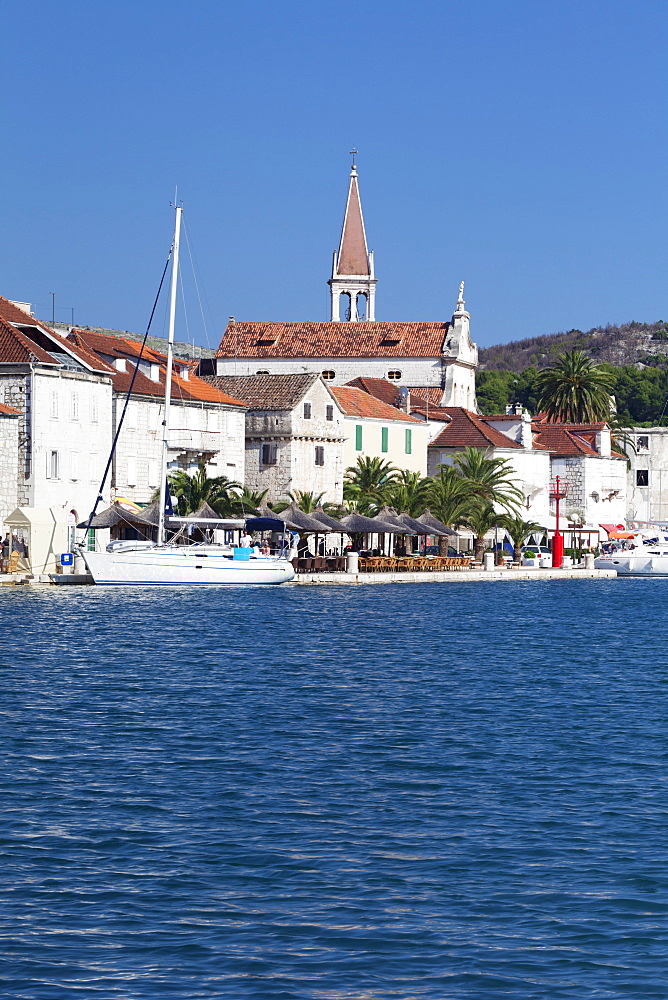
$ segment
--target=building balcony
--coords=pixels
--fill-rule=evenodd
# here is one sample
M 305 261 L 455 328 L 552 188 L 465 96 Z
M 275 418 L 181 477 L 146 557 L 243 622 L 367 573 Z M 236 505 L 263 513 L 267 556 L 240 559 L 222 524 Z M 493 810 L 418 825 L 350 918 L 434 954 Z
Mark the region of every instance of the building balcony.
M 170 451 L 205 453 L 219 452 L 221 446 L 221 432 L 184 429 L 185 428 L 173 428 L 169 430 L 168 447 Z

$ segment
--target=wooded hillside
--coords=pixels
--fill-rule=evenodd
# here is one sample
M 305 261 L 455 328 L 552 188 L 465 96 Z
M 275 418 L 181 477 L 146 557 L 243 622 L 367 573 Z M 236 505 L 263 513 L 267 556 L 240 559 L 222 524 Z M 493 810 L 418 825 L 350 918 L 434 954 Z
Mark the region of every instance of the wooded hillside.
M 663 320 L 652 324 L 633 322 L 626 324 L 597 327 L 585 332 L 577 330 L 534 337 L 478 350 L 480 367 L 487 370 L 505 370 L 518 373 L 531 366 L 538 369 L 549 367 L 559 353 L 575 349 L 582 350 L 597 362 L 606 362 L 617 367 L 637 363 L 668 365 L 668 326 Z

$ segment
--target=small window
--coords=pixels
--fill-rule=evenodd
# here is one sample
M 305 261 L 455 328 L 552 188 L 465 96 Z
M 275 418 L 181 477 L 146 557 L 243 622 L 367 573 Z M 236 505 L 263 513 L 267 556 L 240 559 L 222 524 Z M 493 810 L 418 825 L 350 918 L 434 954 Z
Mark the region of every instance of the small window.
M 334 410 L 333 405 L 330 405 L 326 406 L 326 419 L 329 421 L 333 421 L 334 417 Z
M 400 381 L 402 377 L 402 372 L 399 370 L 390 370 L 387 374 L 388 380 L 393 381 Z
M 303 408 L 303 413 L 304 419 L 311 419 L 312 411 L 311 402 L 305 402 Z
M 264 443 L 261 447 L 261 464 L 264 466 L 271 466 L 277 464 L 277 447 L 275 443 Z
M 638 450 L 645 450 L 645 451 L 649 449 L 649 435 L 639 435 L 637 439 L 637 446 Z
M 60 469 L 59 452 L 56 450 L 47 451 L 47 478 L 56 480 L 60 478 Z
M 71 396 L 71 417 L 72 421 L 78 421 L 79 417 L 79 404 L 78 393 L 73 392 Z
M 356 450 L 361 452 L 363 445 L 363 429 L 362 425 L 356 425 L 356 433 L 355 437 L 356 443 Z
M 324 466 L 324 446 L 315 446 L 315 466 Z
M 90 400 L 90 419 L 92 423 L 98 423 L 98 400 L 96 396 L 92 396 Z
M 410 455 L 412 452 L 412 429 L 406 427 L 405 432 L 405 454 Z
M 323 380 L 330 381 L 335 379 L 336 375 L 335 371 L 331 370 L 325 370 L 321 373 Z
M 152 459 L 148 461 L 148 487 L 157 487 L 159 484 L 159 464 L 157 460 Z
M 258 370 L 257 372 L 256 370 L 256 375 L 268 375 L 271 373 L 267 370 Z
M 128 406 L 127 413 L 127 424 L 128 428 L 135 429 L 137 428 L 138 411 L 138 404 L 135 402 L 130 402 Z
M 51 400 L 50 415 L 52 419 L 58 419 L 58 394 L 56 390 L 51 390 Z
M 159 406 L 157 404 L 149 403 L 148 424 L 148 429 L 155 432 L 158 428 L 160 416 Z
M 73 481 L 77 481 L 79 478 L 79 452 L 70 452 L 70 477 Z
M 649 477 L 649 473 L 647 469 L 638 469 L 636 472 L 636 486 L 648 486 Z
M 384 454 L 388 452 L 389 444 L 389 433 L 387 427 L 381 427 L 381 450 Z
M 127 456 L 127 486 L 135 486 L 137 483 L 137 460 L 135 456 Z
M 91 528 L 88 530 L 87 537 L 86 547 L 87 551 L 94 552 L 96 547 L 95 534 L 95 529 Z

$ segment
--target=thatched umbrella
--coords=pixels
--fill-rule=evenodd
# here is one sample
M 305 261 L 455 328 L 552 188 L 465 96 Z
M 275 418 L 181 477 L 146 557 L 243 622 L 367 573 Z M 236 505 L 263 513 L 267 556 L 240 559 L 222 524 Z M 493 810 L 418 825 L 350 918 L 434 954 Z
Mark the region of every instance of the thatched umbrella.
M 314 517 L 325 526 L 329 528 L 333 532 L 340 532 L 347 533 L 343 524 L 338 520 L 332 517 L 323 510 L 322 507 L 318 506 L 312 511 L 310 516 Z
M 341 518 L 341 523 L 348 534 L 353 533 L 398 533 L 399 530 L 396 524 L 390 524 L 375 518 L 371 518 L 355 512 Z
M 111 528 L 119 524 L 132 526 L 137 525 L 145 527 L 157 525 L 157 519 L 154 521 L 148 508 L 138 511 L 132 511 L 118 503 L 113 503 L 112 506 L 96 515 L 89 523 L 87 519 L 76 526 L 82 529 L 89 527 L 95 529 Z M 149 517 L 145 516 L 149 511 Z
M 457 532 L 450 528 L 431 514 L 428 507 L 419 518 L 415 519 L 418 523 L 425 525 L 431 529 L 429 533 L 435 534 L 440 532 L 441 534 L 451 536 L 456 536 Z

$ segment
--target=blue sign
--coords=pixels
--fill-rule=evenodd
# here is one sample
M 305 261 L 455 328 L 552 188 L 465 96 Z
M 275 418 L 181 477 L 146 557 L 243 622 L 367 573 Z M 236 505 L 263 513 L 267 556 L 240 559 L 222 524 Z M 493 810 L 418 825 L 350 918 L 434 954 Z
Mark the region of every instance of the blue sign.
M 73 553 L 67 552 L 69 553 L 62 553 L 60 556 L 60 562 L 61 566 L 72 566 L 74 561 L 74 557 Z

